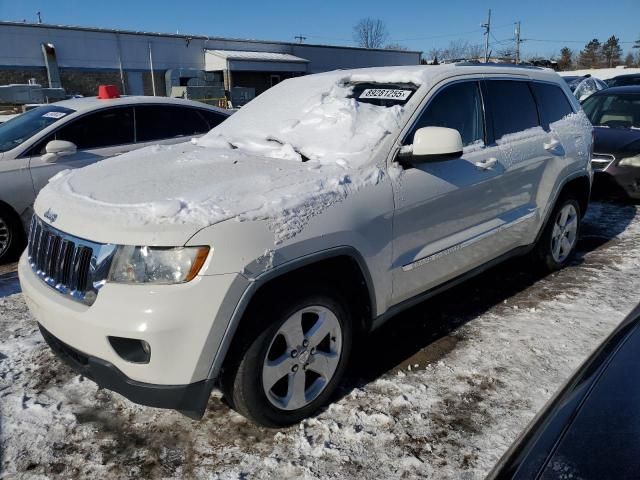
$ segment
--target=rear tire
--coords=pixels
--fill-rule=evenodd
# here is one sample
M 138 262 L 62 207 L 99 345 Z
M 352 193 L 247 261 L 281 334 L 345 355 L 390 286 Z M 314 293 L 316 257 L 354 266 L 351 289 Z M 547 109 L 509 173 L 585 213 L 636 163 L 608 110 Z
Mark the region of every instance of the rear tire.
M 221 388 L 229 404 L 240 413 L 255 423 L 268 427 L 284 427 L 298 422 L 312 415 L 328 402 L 342 378 L 350 354 L 352 339 L 352 320 L 345 300 L 336 292 L 319 285 L 308 285 L 301 288 L 275 290 L 269 302 L 265 301 L 251 309 L 248 330 L 240 333 L 246 340 L 241 344 L 236 345 L 223 374 Z
M 555 206 L 534 251 L 536 261 L 544 271 L 551 272 L 556 271 L 568 265 L 575 253 L 581 225 L 581 212 L 579 202 L 573 197 L 561 197 Z
M 12 211 L 5 207 L 0 206 L 0 265 L 15 260 L 24 242 L 24 234 L 21 223 L 17 215 Z

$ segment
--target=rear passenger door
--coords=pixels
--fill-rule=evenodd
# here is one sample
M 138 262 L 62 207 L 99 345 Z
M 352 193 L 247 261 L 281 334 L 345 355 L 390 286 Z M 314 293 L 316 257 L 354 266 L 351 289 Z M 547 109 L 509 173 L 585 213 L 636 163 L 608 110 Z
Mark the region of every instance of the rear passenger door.
M 496 156 L 504 171 L 501 187 L 504 194 L 498 214 L 507 221 L 502 233 L 496 236 L 496 245 L 503 251 L 530 244 L 534 241 L 541 216 L 540 206 L 546 205 L 540 191 L 549 162 L 557 153 L 562 154 L 561 145 L 550 144 L 549 134 L 542 128 L 541 121 L 534 95 L 532 83 L 527 79 L 487 78 L 484 83 L 484 90 L 487 101 L 487 109 L 492 125 L 492 140 L 490 148 L 496 151 Z
M 536 81 L 531 84 L 536 98 L 540 114 L 542 126 L 547 135 L 546 144 L 547 151 L 558 159 L 563 159 L 565 164 L 569 164 L 573 161 L 583 162 L 587 160 L 589 153 L 589 146 L 585 143 L 584 130 L 581 126 L 577 128 L 568 116 L 575 113 L 570 102 L 562 88 L 556 84 Z
M 419 128 L 430 126 L 454 128 L 460 132 L 465 147 L 462 157 L 451 160 L 419 164 L 404 170 L 403 174 L 394 179 L 395 210 L 393 224 L 394 233 L 393 262 L 393 284 L 392 303 L 398 303 L 459 275 L 491 258 L 496 250 L 486 236 L 500 226 L 498 216 L 504 196 L 501 181 L 503 169 L 496 157 L 497 151 L 484 146 L 487 136 L 482 93 L 478 79 L 452 82 L 440 88 L 427 102 L 426 106 L 403 140 L 404 145 L 412 145 L 414 132 Z

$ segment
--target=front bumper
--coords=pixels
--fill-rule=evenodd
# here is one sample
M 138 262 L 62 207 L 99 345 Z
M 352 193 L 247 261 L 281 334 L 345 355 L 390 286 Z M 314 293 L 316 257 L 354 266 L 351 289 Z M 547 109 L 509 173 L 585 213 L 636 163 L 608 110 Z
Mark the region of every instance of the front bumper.
M 153 286 L 145 285 L 125 285 L 108 283 L 101 288 L 94 305 L 88 306 L 71 300 L 44 283 L 31 269 L 24 253 L 19 264 L 19 275 L 23 294 L 33 316 L 53 336 L 66 345 L 88 357 L 96 359 L 92 364 L 98 365 L 97 359 L 112 366 L 130 381 L 161 386 L 182 386 L 208 380 L 217 374 L 211 370 L 213 360 L 219 349 L 233 311 L 248 282 L 241 275 L 233 274 L 201 276 L 186 284 Z M 122 358 L 114 349 L 108 339 L 109 336 L 143 340 L 150 345 L 150 359 L 148 363 L 133 363 Z
M 613 185 L 615 190 L 619 189 L 627 196 L 631 199 L 640 200 L 640 168 L 634 167 L 616 167 L 612 166 L 605 171 L 600 171 L 596 172 L 596 180 L 601 188 L 609 188 Z
M 118 393 L 136 403 L 153 407 L 173 409 L 178 410 L 194 418 L 198 418 L 203 415 L 212 389 L 214 384 L 214 380 L 206 380 L 184 385 L 159 385 L 139 382 L 129 378 L 111 363 L 83 353 L 66 344 L 46 330 L 42 325 L 38 324 L 43 337 L 50 347 L 58 357 L 78 373 L 96 382 L 99 387 L 108 389 Z

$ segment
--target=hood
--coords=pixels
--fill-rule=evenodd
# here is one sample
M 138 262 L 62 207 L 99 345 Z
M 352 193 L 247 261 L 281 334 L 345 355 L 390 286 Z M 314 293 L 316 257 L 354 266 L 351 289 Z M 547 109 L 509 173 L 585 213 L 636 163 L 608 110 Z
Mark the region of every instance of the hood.
M 296 234 L 309 218 L 367 183 L 378 183 L 383 171 L 375 167 L 349 171 L 338 164 L 331 165 L 257 156 L 240 150 L 220 149 L 186 143 L 177 145 L 147 147 L 76 170 L 67 170 L 55 176 L 37 197 L 34 208 L 37 214 L 47 222 L 54 218 L 53 226 L 68 233 L 97 242 L 140 245 L 184 245 L 199 229 L 227 220 L 267 220 L 277 243 Z
M 640 152 L 640 130 L 621 128 L 616 128 L 596 127 L 594 130 L 594 147 L 593 151 L 596 153 L 603 153 L 615 155 L 616 158 L 629 156 Z

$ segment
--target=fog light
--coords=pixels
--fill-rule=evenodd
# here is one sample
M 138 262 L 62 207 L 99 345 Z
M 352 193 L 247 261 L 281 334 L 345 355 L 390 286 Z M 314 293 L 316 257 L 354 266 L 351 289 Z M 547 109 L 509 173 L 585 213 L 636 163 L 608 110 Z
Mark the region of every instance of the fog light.
M 115 337 L 109 336 L 108 339 L 112 347 L 118 355 L 126 361 L 133 363 L 140 363 L 144 364 L 149 363 L 151 354 L 150 345 L 146 341 L 138 339 L 133 339 L 121 337 Z

